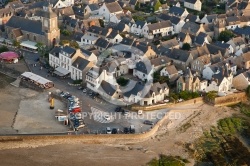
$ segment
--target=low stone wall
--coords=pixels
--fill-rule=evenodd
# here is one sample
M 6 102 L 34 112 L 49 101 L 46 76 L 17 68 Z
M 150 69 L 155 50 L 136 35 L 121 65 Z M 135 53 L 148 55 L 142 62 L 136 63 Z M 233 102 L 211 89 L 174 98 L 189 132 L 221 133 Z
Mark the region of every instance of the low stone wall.
M 34 84 L 27 81 L 21 80 L 20 82 L 20 86 L 22 86 L 26 88 L 31 88 L 29 89 L 35 90 L 39 92 L 43 92 L 46 90 L 42 88 L 41 88 L 38 86 Z
M 176 107 L 184 105 L 188 105 L 198 103 L 204 103 L 203 98 L 204 97 L 197 97 L 199 98 L 192 99 L 185 101 L 177 103 L 170 103 L 160 104 L 149 106 L 143 106 L 135 105 L 131 106 L 132 111 L 142 110 L 145 111 L 151 111 L 161 109 L 167 108 Z
M 211 102 L 215 105 L 214 106 L 218 107 L 219 106 L 224 106 L 236 104 L 247 100 L 247 96 L 245 92 L 236 92 L 238 93 L 234 93 L 226 96 L 221 97 L 217 97 Z

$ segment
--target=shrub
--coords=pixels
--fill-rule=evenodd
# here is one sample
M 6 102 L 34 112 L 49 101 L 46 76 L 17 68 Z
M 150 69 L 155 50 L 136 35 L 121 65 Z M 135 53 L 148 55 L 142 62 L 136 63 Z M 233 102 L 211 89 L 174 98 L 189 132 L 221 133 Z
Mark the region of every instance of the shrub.
M 119 77 L 117 80 L 117 83 L 121 86 L 126 86 L 129 81 L 129 80 L 123 77 Z

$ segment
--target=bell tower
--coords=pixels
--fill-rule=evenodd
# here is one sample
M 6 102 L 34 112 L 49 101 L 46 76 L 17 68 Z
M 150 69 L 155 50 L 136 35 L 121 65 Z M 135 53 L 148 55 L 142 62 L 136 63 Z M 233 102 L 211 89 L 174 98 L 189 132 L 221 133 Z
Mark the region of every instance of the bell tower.
M 55 44 L 59 42 L 60 38 L 60 29 L 58 27 L 58 19 L 57 14 L 52 11 L 52 6 L 49 2 L 48 5 L 43 7 L 43 11 L 42 26 L 42 30 L 46 38 L 47 42 L 46 42 L 49 47 L 53 47 Z

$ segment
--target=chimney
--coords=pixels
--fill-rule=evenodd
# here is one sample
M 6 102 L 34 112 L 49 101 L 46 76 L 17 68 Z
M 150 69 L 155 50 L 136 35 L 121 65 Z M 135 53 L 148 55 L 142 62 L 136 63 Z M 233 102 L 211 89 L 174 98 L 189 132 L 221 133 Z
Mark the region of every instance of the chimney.
M 139 41 L 136 41 L 136 46 L 140 45 L 139 44 Z
M 111 33 L 112 32 L 112 28 L 108 28 L 108 32 Z
M 151 49 L 151 47 L 152 46 L 148 45 L 148 49 Z
M 78 62 L 76 65 L 77 69 L 79 66 Z

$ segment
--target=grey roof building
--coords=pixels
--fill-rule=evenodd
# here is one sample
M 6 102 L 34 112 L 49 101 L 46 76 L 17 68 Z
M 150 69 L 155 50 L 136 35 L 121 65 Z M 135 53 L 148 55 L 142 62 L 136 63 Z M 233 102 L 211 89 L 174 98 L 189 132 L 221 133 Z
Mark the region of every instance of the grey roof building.
M 72 66 L 73 66 L 78 69 L 82 71 L 83 70 L 87 67 L 90 62 L 89 60 L 88 62 L 88 60 L 81 57 L 77 57 L 75 61 L 73 62 Z

